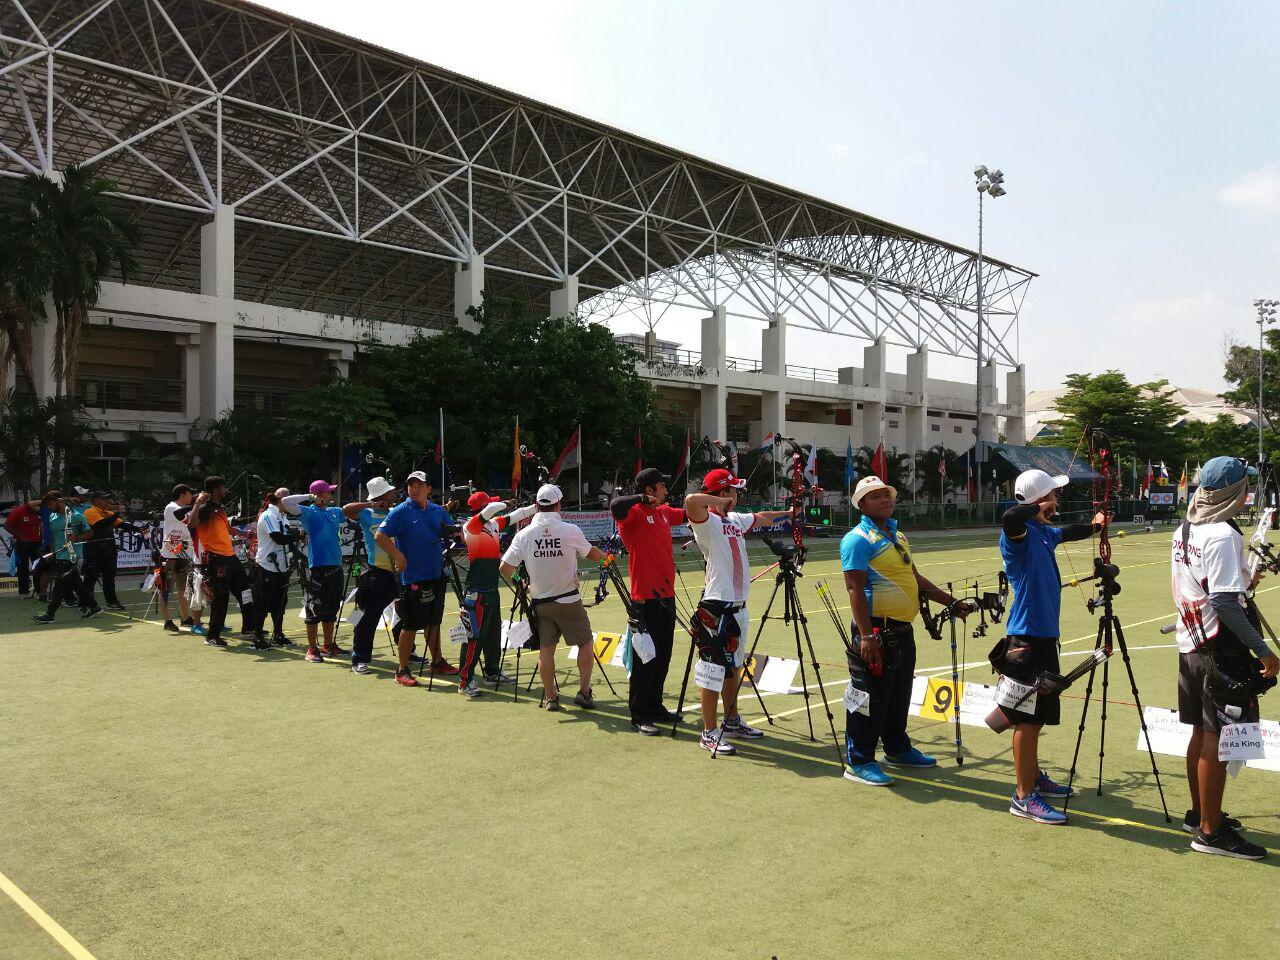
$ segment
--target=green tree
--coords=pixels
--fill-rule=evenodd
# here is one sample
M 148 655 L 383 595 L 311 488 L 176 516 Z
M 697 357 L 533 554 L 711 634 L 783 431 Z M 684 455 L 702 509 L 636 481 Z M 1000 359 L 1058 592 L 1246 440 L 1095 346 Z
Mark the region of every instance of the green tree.
M 0 209 L 0 368 L 13 359 L 29 384 L 35 383 L 31 354 L 33 325 L 45 319 L 44 300 L 52 285 L 54 263 L 51 221 L 32 218 L 29 205 L 24 206 L 20 190 L 19 195 Z
M 43 491 L 62 481 L 65 476 L 57 469 L 60 463 L 68 466 L 68 474 L 75 470 L 80 477 L 86 469 L 94 433 L 92 422 L 85 417 L 83 409 L 71 398 L 40 398 L 10 389 L 5 395 L 0 413 L 0 483 L 16 490 L 31 490 L 33 482 L 37 491 Z
M 1180 429 L 1185 451 L 1185 459 L 1193 463 L 1202 463 L 1213 457 L 1222 455 L 1238 457 L 1252 461 L 1256 459 L 1257 443 L 1256 427 L 1249 423 L 1237 423 L 1230 415 L 1221 414 L 1211 421 L 1187 421 Z
M 1066 379 L 1067 392 L 1057 402 L 1059 418 L 1049 423 L 1059 435 L 1041 444 L 1077 449 L 1088 428 L 1101 428 L 1111 439 L 1117 457 L 1173 461 L 1183 456 L 1181 439 L 1173 433 L 1173 425 L 1185 415 L 1186 409 L 1171 398 L 1171 391 L 1166 380 L 1131 384 L 1121 371 L 1109 370 L 1101 374 L 1071 374 Z
M 383 386 L 339 378 L 298 393 L 290 403 L 290 417 L 297 427 L 297 437 L 322 457 L 328 452 L 330 465 L 340 464 L 342 454 L 349 444 L 365 445 L 382 441 L 394 431 L 396 424 L 391 405 Z M 330 470 L 321 469 L 323 475 Z

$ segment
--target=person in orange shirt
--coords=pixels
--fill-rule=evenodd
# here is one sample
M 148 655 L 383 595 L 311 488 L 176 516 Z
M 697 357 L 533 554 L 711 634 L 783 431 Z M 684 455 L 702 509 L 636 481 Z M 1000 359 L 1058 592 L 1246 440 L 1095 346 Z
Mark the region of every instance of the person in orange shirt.
M 201 553 L 204 582 L 211 590 L 210 616 L 205 641 L 206 645 L 225 648 L 228 644 L 221 637 L 232 590 L 240 598 L 242 613 L 246 623 L 254 623 L 253 600 L 249 578 L 234 550 L 231 539 L 231 525 L 246 522 L 244 517 L 229 518 L 223 503 L 227 491 L 223 477 L 212 476 L 205 479 L 203 492 L 197 497 L 189 516 L 189 523 Z
M 115 534 L 116 528 L 138 533 L 143 532 L 143 528 L 122 520 L 123 507 L 118 503 L 113 502 L 109 492 L 100 490 L 93 493 L 91 499 L 92 505 L 84 511 L 84 516 L 91 529 L 91 535 L 84 545 L 84 586 L 91 605 L 94 605 L 94 592 L 97 581 L 101 579 L 105 605 L 109 609 L 117 611 L 125 610 L 116 593 L 115 583 L 118 549 Z

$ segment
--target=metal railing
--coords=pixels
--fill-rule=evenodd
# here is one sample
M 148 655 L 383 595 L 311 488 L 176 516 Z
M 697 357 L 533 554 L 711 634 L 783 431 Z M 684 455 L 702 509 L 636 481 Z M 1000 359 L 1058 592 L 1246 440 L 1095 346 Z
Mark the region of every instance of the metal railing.
M 812 367 L 799 365 L 787 364 L 786 369 L 786 374 L 788 378 L 807 380 L 818 382 L 839 383 L 838 371 L 830 369 Z
M 76 382 L 76 398 L 87 409 L 105 410 L 110 409 L 181 412 L 185 409 L 186 393 L 186 382 L 180 379 L 136 378 L 79 375 Z
M 287 412 L 292 397 L 301 389 L 246 385 L 236 385 L 234 392 L 234 401 L 237 410 L 246 409 L 257 411 L 274 416 L 282 415 Z

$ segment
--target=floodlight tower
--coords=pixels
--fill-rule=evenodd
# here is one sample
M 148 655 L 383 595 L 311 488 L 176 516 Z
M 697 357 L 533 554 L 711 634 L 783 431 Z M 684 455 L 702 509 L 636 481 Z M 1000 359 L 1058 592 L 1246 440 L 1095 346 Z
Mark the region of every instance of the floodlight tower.
M 986 197 L 999 198 L 1008 192 L 1003 188 L 1004 174 L 998 169 L 990 170 L 984 165 L 979 164 L 973 171 L 978 195 L 978 257 L 976 267 L 976 322 L 975 333 L 977 378 L 976 383 L 976 413 L 974 435 L 974 452 L 975 502 L 981 503 L 981 465 L 986 459 L 979 460 L 982 407 L 983 341 L 983 289 L 982 278 L 983 256 L 983 202 Z
M 1263 369 L 1264 332 L 1266 324 L 1274 322 L 1280 301 L 1275 299 L 1256 299 L 1253 303 L 1258 313 L 1259 339 L 1259 347 L 1258 358 L 1259 363 L 1258 410 L 1257 426 L 1258 434 L 1258 463 L 1260 468 L 1264 458 L 1263 421 Z

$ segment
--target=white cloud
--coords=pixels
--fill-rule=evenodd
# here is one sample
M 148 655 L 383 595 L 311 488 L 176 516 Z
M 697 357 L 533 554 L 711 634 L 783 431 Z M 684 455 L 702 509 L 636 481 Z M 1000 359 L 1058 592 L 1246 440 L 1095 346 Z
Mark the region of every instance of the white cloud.
M 848 161 L 853 151 L 848 143 L 830 141 L 826 144 L 826 152 L 828 157 L 837 163 L 842 164 Z
M 1265 212 L 1280 211 L 1280 164 L 1272 164 L 1251 171 L 1219 190 L 1217 196 L 1220 201 L 1230 206 L 1248 210 Z

